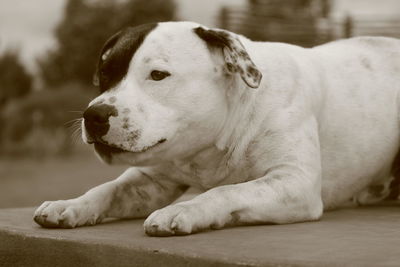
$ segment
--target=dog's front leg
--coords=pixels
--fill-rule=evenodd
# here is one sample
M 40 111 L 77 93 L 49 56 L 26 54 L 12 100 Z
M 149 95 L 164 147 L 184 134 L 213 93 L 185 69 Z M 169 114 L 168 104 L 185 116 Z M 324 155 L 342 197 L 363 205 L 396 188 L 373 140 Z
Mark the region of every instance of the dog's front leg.
M 156 211 L 149 216 L 145 222 L 145 230 L 147 234 L 157 236 L 187 234 L 210 228 L 219 228 L 230 225 L 269 223 L 290 223 L 318 219 L 322 213 L 320 152 L 315 120 L 310 120 L 298 128 L 276 132 L 267 137 L 270 146 L 259 154 L 268 153 L 268 161 L 265 175 L 257 179 L 240 184 L 226 185 L 214 188 L 200 195 L 189 201 L 178 203 Z
M 187 188 L 166 180 L 158 180 L 149 172 L 134 168 L 128 168 L 121 176 L 114 180 L 98 186 L 90 190 L 83 195 L 77 198 L 68 200 L 48 201 L 44 202 L 35 212 L 34 217 L 35 222 L 44 227 L 50 227 L 71 228 L 84 225 L 93 225 L 108 217 L 119 218 L 138 218 L 146 216 L 156 209 L 166 206 L 182 194 Z

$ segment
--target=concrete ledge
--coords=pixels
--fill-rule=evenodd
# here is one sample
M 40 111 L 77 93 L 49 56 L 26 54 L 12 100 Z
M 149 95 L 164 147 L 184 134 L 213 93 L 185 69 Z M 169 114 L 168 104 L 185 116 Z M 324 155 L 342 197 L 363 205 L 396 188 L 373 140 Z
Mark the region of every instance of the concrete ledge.
M 142 226 L 143 220 L 114 221 L 95 226 L 72 229 L 42 229 L 32 221 L 33 208 L 13 209 L 0 210 L 0 266 L 7 266 L 277 266 L 400 266 L 400 205 L 385 206 L 340 210 L 326 213 L 321 221 L 288 225 L 255 226 L 241 227 L 206 232 L 188 236 L 160 238 L 148 237 L 144 234 Z

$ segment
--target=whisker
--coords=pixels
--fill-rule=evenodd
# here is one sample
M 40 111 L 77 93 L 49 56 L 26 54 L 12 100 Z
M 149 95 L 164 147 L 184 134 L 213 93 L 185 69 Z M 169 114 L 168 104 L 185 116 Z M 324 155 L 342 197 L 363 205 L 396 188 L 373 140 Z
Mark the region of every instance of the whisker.
M 71 129 L 75 129 L 79 128 L 80 129 L 82 121 L 82 118 L 80 118 L 75 120 L 74 120 L 70 126 Z
M 77 118 L 79 119 L 75 119 L 69 122 L 70 126 L 68 127 L 70 131 L 70 133 L 71 139 L 73 143 L 78 143 L 78 140 L 80 140 L 81 132 L 81 123 L 83 119 L 81 118 Z
M 68 111 L 66 112 L 77 113 L 82 114 L 85 112 L 81 111 L 76 111 L 72 110 L 74 111 Z
M 80 135 L 80 131 L 78 128 L 78 130 L 74 132 L 71 136 L 71 139 L 74 144 L 80 143 L 78 142 L 81 141 Z
M 68 126 L 70 123 L 72 125 L 78 121 L 79 121 L 80 124 L 80 121 L 83 119 L 81 118 L 75 118 L 77 119 L 73 119 L 64 123 L 64 125 Z
M 80 141 L 78 140 L 81 140 L 80 135 L 81 137 L 81 128 L 78 128 L 73 131 L 75 132 L 72 132 L 71 137 L 72 142 L 75 144 L 76 144 Z

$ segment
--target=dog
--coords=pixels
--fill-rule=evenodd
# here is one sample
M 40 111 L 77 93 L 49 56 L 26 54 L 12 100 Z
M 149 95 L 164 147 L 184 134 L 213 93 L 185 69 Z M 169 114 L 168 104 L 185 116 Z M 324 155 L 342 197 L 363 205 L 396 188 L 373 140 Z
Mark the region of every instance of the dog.
M 34 219 L 40 226 L 68 228 L 99 223 L 106 218 L 142 218 L 148 216 L 144 223 L 144 231 L 151 236 L 185 235 L 208 229 L 218 229 L 228 226 L 255 224 L 281 224 L 319 220 L 325 210 L 338 208 L 350 201 L 357 204 L 370 204 L 383 200 L 390 192 L 390 184 L 394 178 L 393 167 L 399 147 L 400 40 L 381 37 L 360 37 L 336 41 L 311 48 L 304 48 L 284 43 L 256 42 L 229 31 L 211 28 L 190 22 L 165 22 L 127 28 L 113 35 L 105 44 L 101 52 L 94 81 L 100 88 L 100 95 L 91 102 L 84 113 L 82 125 L 84 142 L 93 145 L 96 152 L 103 161 L 110 164 L 127 164 L 132 165 L 117 179 L 98 186 L 75 199 L 44 202 L 35 212 Z M 190 200 L 172 204 L 189 187 L 201 188 L 204 192 Z

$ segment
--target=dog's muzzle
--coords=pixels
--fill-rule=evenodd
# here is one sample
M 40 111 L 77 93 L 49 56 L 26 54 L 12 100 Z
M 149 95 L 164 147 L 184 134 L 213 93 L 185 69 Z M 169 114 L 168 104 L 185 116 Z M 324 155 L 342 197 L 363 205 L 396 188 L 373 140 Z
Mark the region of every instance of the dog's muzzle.
M 110 116 L 117 116 L 118 114 L 117 110 L 114 106 L 105 104 L 94 104 L 86 109 L 83 115 L 84 119 L 84 125 L 87 132 L 91 140 L 95 141 L 99 141 L 102 136 L 106 135 L 110 127 L 109 120 Z

